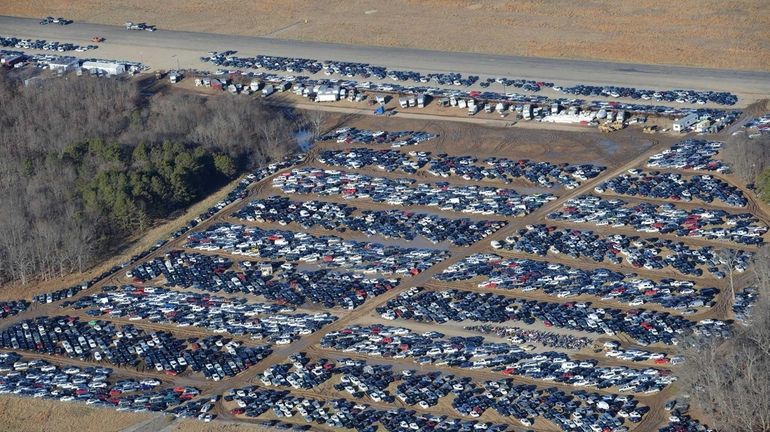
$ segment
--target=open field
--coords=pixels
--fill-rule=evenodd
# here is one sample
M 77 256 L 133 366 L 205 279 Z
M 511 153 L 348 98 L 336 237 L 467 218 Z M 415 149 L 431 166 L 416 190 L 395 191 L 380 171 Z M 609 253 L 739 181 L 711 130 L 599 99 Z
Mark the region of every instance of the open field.
M 56 401 L 47 401 L 5 396 L 0 399 L 0 409 L 3 413 L 0 431 L 7 432 L 46 432 L 50 431 L 75 432 L 94 432 L 117 431 L 140 422 L 146 421 L 150 416 L 143 414 L 117 412 L 113 410 L 92 408 L 79 403 L 63 403 Z
M 293 0 L 261 0 L 257 2 L 230 0 L 217 2 L 173 0 L 161 3 L 148 0 L 132 0 L 127 2 L 84 0 L 26 1 L 1 0 L 0 14 L 38 18 L 49 15 L 66 17 L 77 21 L 121 25 L 126 21 L 145 21 L 167 29 L 310 41 L 556 58 L 584 59 L 653 64 L 664 64 L 751 70 L 770 70 L 770 12 L 763 0 L 743 0 L 731 2 L 688 0 L 662 4 L 657 1 L 618 2 L 596 1 L 586 2 L 529 0 L 525 1 L 498 0 L 472 2 L 449 0 L 399 1 L 381 2 L 372 0 L 308 2 Z

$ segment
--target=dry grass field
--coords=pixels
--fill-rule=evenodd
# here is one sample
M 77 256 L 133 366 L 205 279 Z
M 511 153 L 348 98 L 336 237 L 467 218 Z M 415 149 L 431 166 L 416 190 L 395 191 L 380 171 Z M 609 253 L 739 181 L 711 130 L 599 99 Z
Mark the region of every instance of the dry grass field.
M 0 399 L 0 412 L 2 416 L 0 423 L 0 432 L 98 432 L 117 431 L 147 419 L 149 415 L 121 412 L 113 410 L 92 408 L 80 403 L 71 403 L 5 396 Z
M 315 1 L 285 0 L 224 0 L 215 2 L 200 0 L 128 0 L 122 1 L 82 0 L 0 0 L 0 14 L 32 17 L 61 16 L 89 22 L 120 25 L 129 20 L 156 24 L 158 28 L 318 41 L 559 58 L 592 59 L 638 63 L 683 65 L 750 70 L 770 70 L 770 11 L 765 0 L 681 0 L 674 2 L 643 0 L 623 2 L 598 0 L 575 1 L 565 0 L 496 0 L 482 1 L 432 0 L 337 0 Z

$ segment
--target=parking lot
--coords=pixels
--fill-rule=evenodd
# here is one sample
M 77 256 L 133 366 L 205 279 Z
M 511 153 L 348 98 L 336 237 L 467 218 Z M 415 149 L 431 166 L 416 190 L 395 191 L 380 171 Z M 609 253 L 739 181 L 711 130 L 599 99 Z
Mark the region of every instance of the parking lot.
M 756 297 L 749 288 L 731 298 L 723 249 L 733 250 L 736 276 L 750 270 L 748 261 L 767 233 L 766 216 L 754 212 L 742 190 L 728 183 L 729 169 L 718 160 L 721 144 L 703 141 L 665 142 L 610 154 L 552 158 L 553 146 L 531 156 L 482 146 L 478 152 L 450 141 L 457 137 L 447 127 L 421 130 L 406 122 L 378 132 L 368 119 L 352 127 L 335 129 L 307 153 L 250 173 L 226 198 L 143 252 L 93 278 L 27 299 L 0 303 L 0 378 L 0 391 L 133 411 L 161 411 L 176 417 L 204 421 L 247 421 L 278 429 L 311 430 L 538 430 L 658 430 L 669 417 L 663 407 L 683 366 L 675 345 L 690 332 L 704 337 L 730 336 L 734 320 L 746 318 Z M 661 202 L 676 193 L 685 199 L 691 190 L 692 203 Z M 68 362 L 81 370 L 67 374 Z

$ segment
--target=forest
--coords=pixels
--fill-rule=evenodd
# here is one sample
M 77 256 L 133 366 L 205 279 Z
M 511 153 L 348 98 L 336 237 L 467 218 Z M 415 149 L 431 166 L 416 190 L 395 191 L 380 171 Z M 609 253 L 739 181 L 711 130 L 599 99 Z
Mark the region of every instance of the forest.
M 13 282 L 23 284 L 83 271 L 96 263 L 97 257 L 134 235 L 147 229 L 160 219 L 188 206 L 247 170 L 280 158 L 294 149 L 295 120 L 287 113 L 262 104 L 258 99 L 234 98 L 226 94 L 208 98 L 168 91 L 145 96 L 136 80 L 76 77 L 46 79 L 38 86 L 24 87 L 19 79 L 0 72 L 0 197 L 0 283 Z

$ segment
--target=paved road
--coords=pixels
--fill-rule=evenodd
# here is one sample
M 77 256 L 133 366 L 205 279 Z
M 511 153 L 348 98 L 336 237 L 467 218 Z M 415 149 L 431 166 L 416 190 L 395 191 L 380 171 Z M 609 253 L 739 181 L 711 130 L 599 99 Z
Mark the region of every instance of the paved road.
M 446 52 L 400 48 L 350 45 L 204 33 L 160 30 L 155 32 L 129 31 L 122 27 L 77 22 L 67 26 L 52 25 L 40 26 L 37 19 L 0 16 L 0 35 L 61 41 L 85 44 L 94 35 L 104 36 L 107 40 L 97 51 L 73 54 L 82 57 L 97 57 L 140 61 L 154 68 L 167 69 L 179 67 L 204 69 L 199 57 L 210 51 L 236 50 L 243 55 L 261 54 L 302 57 L 323 60 L 329 59 L 372 63 L 395 69 L 408 69 L 423 72 L 459 72 L 467 75 L 502 76 L 550 81 L 564 86 L 578 83 L 605 84 L 663 89 L 684 88 L 731 91 L 739 95 L 742 105 L 770 96 L 770 72 L 761 72 L 721 70 L 655 65 L 645 65 L 590 61 Z M 503 87 L 496 85 L 493 90 L 501 91 Z

